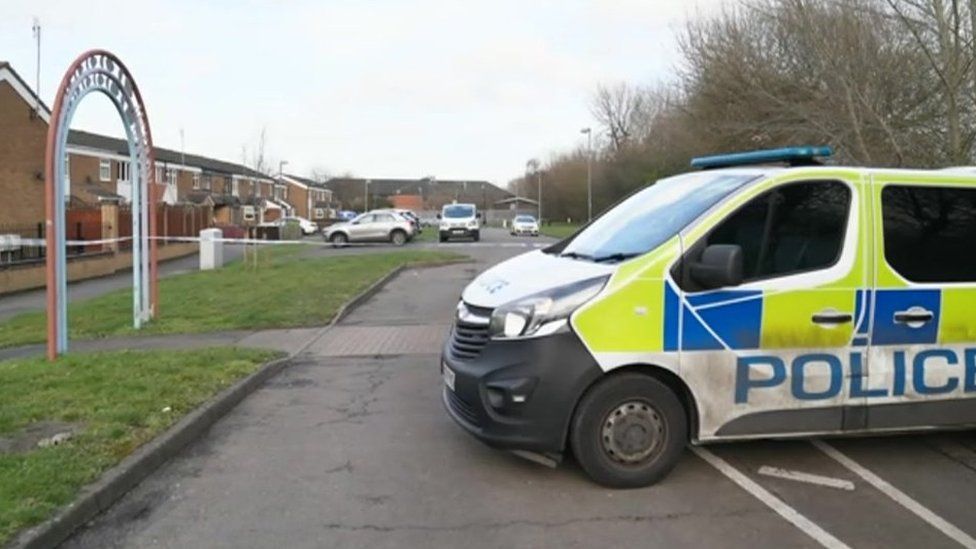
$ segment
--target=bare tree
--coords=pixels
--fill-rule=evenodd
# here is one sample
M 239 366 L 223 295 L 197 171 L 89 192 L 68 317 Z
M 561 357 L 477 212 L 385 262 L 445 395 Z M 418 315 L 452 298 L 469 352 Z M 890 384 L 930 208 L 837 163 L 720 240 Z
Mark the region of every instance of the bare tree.
M 608 136 L 613 150 L 618 151 L 633 143 L 641 140 L 645 137 L 652 111 L 648 93 L 645 89 L 620 82 L 611 86 L 599 85 L 591 102 L 591 112 Z

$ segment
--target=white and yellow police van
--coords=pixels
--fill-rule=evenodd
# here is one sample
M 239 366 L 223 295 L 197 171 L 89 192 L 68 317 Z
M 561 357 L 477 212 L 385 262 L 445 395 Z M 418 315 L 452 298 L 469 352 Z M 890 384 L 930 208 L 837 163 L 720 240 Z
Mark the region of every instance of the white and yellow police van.
M 553 459 L 569 449 L 592 479 L 608 486 L 631 487 L 653 484 L 671 469 L 688 441 L 694 444 L 754 438 L 875 433 L 976 426 L 976 170 L 895 170 L 822 166 L 817 159 L 831 154 L 828 147 L 803 147 L 700 158 L 692 163 L 703 170 L 664 179 L 631 195 L 565 241 L 503 262 L 480 275 L 464 290 L 454 326 L 443 351 L 444 404 L 458 424 L 492 446 Z

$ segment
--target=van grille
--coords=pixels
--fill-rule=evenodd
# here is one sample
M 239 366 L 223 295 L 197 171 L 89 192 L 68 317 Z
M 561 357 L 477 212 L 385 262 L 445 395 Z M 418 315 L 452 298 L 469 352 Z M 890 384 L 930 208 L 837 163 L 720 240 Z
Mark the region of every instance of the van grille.
M 460 313 L 451 334 L 450 349 L 453 358 L 461 360 L 468 360 L 476 358 L 490 339 L 489 331 L 490 309 L 476 307 L 459 304 Z

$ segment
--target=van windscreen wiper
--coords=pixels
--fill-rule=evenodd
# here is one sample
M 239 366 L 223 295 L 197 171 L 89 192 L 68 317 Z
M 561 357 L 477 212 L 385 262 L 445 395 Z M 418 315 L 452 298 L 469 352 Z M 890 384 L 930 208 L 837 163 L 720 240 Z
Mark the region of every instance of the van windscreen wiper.
M 605 262 L 615 262 L 622 261 L 641 255 L 638 253 L 614 253 L 592 259 L 593 261 L 598 263 Z
M 593 260 L 593 256 L 586 254 L 582 254 L 575 252 L 567 252 L 560 254 L 560 257 L 565 257 L 573 259 Z

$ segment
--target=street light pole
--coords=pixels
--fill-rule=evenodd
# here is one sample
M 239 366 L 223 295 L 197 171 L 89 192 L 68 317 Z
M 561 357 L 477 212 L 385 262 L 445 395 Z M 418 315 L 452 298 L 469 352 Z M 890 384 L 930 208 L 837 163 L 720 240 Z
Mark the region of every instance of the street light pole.
M 369 194 L 368 187 L 371 181 L 367 178 L 364 182 L 364 213 L 368 212 L 368 202 Z
M 592 220 L 592 131 L 590 127 L 582 128 L 580 132 L 587 135 L 587 202 L 588 222 Z
M 288 164 L 288 161 L 282 160 L 279 162 L 279 166 L 278 183 L 279 187 L 284 186 L 283 175 L 283 166 Z M 284 202 L 284 197 L 279 197 L 277 191 L 275 194 L 275 198 Z M 286 215 L 290 215 L 286 208 Z
M 542 198 L 541 191 L 542 171 L 538 169 L 536 173 L 537 177 L 537 220 L 541 225 L 542 215 Z
M 531 184 L 528 176 L 533 175 L 537 176 L 537 218 L 541 220 L 541 172 L 539 169 L 539 161 L 534 158 L 526 162 L 526 173 L 525 182 Z

